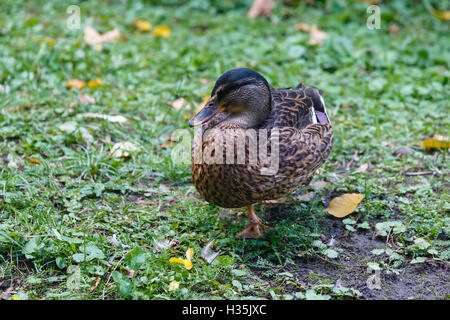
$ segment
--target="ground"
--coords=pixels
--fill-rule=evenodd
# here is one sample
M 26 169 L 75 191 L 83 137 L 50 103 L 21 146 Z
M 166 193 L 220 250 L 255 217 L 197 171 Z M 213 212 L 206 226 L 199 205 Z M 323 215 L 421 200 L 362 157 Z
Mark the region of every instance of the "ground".
M 431 299 L 449 299 L 449 178 L 447 149 L 425 149 L 420 142 L 437 134 L 448 136 L 449 49 L 448 22 L 430 8 L 448 10 L 440 1 L 380 1 L 380 29 L 369 29 L 366 24 L 369 3 L 362 1 L 276 1 L 271 18 L 248 19 L 245 15 L 252 1 L 160 1 L 112 2 L 80 2 L 80 29 L 67 28 L 69 2 L 47 1 L 42 5 L 34 2 L 3 1 L 0 20 L 0 299 Z M 331 156 L 310 184 L 282 203 L 256 205 L 257 214 L 274 229 L 260 240 L 245 240 L 234 237 L 247 223 L 245 210 L 222 209 L 201 200 L 191 181 L 189 164 L 178 161 L 173 152 L 187 147 L 190 139 L 179 141 L 171 134 L 178 129 L 190 130 L 187 122 L 221 73 L 238 65 L 252 68 L 264 75 L 273 87 L 289 87 L 300 82 L 322 88 L 336 137 Z M 354 213 L 340 220 L 323 211 L 332 199 L 344 193 L 360 193 L 365 197 Z M 90 23 L 101 33 L 119 28 L 122 38 L 97 50 L 83 41 L 83 28 Z M 298 23 L 315 24 L 329 36 L 321 44 L 309 43 L 310 33 L 298 30 Z M 139 149 L 119 158 L 113 146 L 126 141 Z M 69 79 L 98 80 L 81 89 L 66 87 Z M 153 25 L 149 32 L 137 30 L 134 19 L 146 20 Z M 162 24 L 170 27 L 170 37 L 160 37 L 152 31 Z M 217 257 L 200 252 L 210 240 Z M 193 248 L 192 269 L 186 258 L 187 249 Z M 126 117 L 103 119 L 86 113 Z M 169 262 L 170 258 L 185 259 L 184 264 Z

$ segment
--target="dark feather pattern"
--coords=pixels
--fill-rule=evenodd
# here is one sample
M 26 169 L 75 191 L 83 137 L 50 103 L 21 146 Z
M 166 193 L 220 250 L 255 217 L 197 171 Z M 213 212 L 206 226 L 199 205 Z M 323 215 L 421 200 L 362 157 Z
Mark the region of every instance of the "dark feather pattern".
M 232 164 L 225 164 L 227 149 L 227 131 L 238 128 L 217 124 L 221 117 L 202 127 L 203 140 L 200 141 L 201 135 L 197 136 L 193 145 L 193 158 L 197 155 L 197 161 L 193 161 L 192 168 L 192 174 L 193 182 L 202 197 L 207 201 L 222 207 L 231 208 L 242 207 L 266 200 L 277 199 L 295 191 L 304 185 L 309 183 L 319 167 L 326 161 L 331 151 L 333 143 L 333 133 L 330 123 L 314 123 L 314 103 L 320 103 L 319 90 L 313 87 L 305 87 L 301 84 L 294 88 L 271 88 L 272 104 L 271 113 L 264 124 L 254 129 L 258 140 L 262 138 L 258 129 L 266 129 L 268 140 L 279 138 L 279 156 L 278 171 L 274 174 L 268 175 L 262 174 L 262 168 L 269 168 L 271 164 L 258 158 L 256 163 L 249 163 L 249 144 L 255 142 L 246 137 L 244 131 L 238 132 L 234 139 L 235 146 L 240 138 L 245 137 L 245 146 L 242 151 L 237 150 Z M 216 159 L 223 159 L 222 163 L 207 164 L 199 155 L 204 154 L 215 143 L 223 144 L 223 150 L 214 150 Z M 245 152 L 245 163 L 237 163 L 237 152 Z M 269 143 L 267 150 L 268 157 L 275 153 L 274 146 Z M 213 126 L 212 134 L 208 134 L 208 129 Z

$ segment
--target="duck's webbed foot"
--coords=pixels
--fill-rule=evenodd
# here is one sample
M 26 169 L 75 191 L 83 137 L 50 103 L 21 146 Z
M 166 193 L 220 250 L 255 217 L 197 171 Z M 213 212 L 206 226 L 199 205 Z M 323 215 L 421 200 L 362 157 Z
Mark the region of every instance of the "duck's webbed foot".
M 257 239 L 264 235 L 264 229 L 273 229 L 263 224 L 262 224 L 261 220 L 258 218 L 254 212 L 253 205 L 250 205 L 247 207 L 249 215 L 250 225 L 237 235 L 246 239 L 250 238 L 251 239 Z

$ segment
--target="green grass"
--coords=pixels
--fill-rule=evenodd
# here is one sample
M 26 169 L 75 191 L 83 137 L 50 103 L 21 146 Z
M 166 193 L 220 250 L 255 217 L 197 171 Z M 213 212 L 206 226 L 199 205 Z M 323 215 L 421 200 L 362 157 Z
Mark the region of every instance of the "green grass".
M 450 253 L 448 156 L 444 150 L 424 150 L 419 142 L 436 134 L 449 135 L 449 25 L 426 10 L 422 1 L 389 1 L 381 6 L 381 30 L 369 30 L 366 25 L 368 3 L 339 0 L 289 6 L 277 1 L 271 19 L 248 19 L 245 14 L 252 1 L 170 1 L 135 1 L 80 2 L 82 29 L 72 31 L 66 27 L 66 9 L 72 2 L 48 1 L 42 5 L 32 2 L 2 1 L 0 24 L 0 292 L 11 289 L 5 299 L 106 299 L 129 298 L 156 299 L 229 299 L 233 298 L 298 299 L 359 297 L 355 287 L 337 289 L 337 277 L 312 274 L 303 277 L 298 273 L 306 262 L 319 258 L 342 265 L 356 254 L 346 250 L 344 236 L 336 247 L 328 247 L 322 236 L 333 237 L 332 223 L 351 235 L 377 239 L 385 250 L 356 258 L 361 265 L 378 265 L 385 274 L 401 274 L 411 262 L 448 264 Z M 172 147 L 161 148 L 176 129 L 188 129 L 187 121 L 222 72 L 237 66 L 251 67 L 264 75 L 273 87 L 288 87 L 301 82 L 322 88 L 335 132 L 335 145 L 329 160 L 315 179 L 329 182 L 310 203 L 296 202 L 280 206 L 257 205 L 258 214 L 276 229 L 260 240 L 245 241 L 234 237 L 248 223 L 243 210 L 228 211 L 202 201 L 191 182 L 189 165 L 172 162 Z M 322 210 L 333 196 L 352 191 L 365 195 L 355 214 L 340 222 Z M 126 39 L 122 42 L 104 44 L 103 51 L 97 52 L 83 42 L 83 27 L 91 17 L 93 26 L 102 33 L 118 26 Z M 322 47 L 307 45 L 309 35 L 295 30 L 296 23 L 316 24 L 330 35 Z M 133 27 L 135 17 L 171 27 L 171 37 L 158 39 Z M 127 159 L 111 157 L 113 142 L 130 141 L 141 148 Z M 93 80 L 101 77 L 101 87 L 67 90 L 65 83 L 70 79 Z M 126 116 L 130 121 L 121 124 L 82 116 L 85 112 Z M 171 257 L 183 258 L 187 249 L 194 248 L 193 269 L 169 263 Z M 220 255 L 210 264 L 201 257 L 201 250 L 211 239 Z M 183 97 L 191 107 L 176 110 L 166 103 Z M 155 241 L 174 240 L 172 248 L 157 250 Z M 405 157 L 394 156 L 394 151 L 407 145 L 413 152 Z M 78 99 L 81 92 L 97 99 L 95 104 L 81 103 Z M 167 287 L 172 280 L 180 282 L 180 289 L 169 292 Z M 392 23 L 399 25 L 399 32 L 391 35 L 386 31 Z M 401 228 L 390 231 L 385 222 L 401 224 Z M 433 172 L 427 175 L 405 176 L 404 172 Z M 449 10 L 436 1 L 430 2 L 437 10 Z M 368 171 L 356 172 L 362 164 L 370 164 Z M 389 232 L 376 234 L 376 224 Z M 436 299 L 450 294 L 447 286 Z M 63 131 L 61 124 L 72 126 L 73 130 Z M 31 163 L 30 158 L 38 159 L 42 164 Z M 361 277 L 366 280 L 365 269 L 361 269 Z

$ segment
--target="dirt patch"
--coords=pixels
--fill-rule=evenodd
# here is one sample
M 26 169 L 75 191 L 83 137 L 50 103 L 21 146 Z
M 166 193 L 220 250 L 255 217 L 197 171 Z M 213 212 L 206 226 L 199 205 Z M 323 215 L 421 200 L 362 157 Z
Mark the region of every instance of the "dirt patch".
M 390 300 L 419 299 L 433 300 L 450 298 L 450 263 L 435 263 L 431 260 L 423 263 L 415 264 L 410 264 L 408 259 L 395 269 L 399 274 L 382 270 L 377 272 L 367 267 L 367 262 L 375 262 L 383 260 L 387 263 L 388 258 L 374 255 L 372 250 L 386 247 L 386 242 L 374 236 L 373 230 L 348 232 L 341 221 L 330 217 L 323 220 L 320 224 L 322 235 L 322 243 L 329 244 L 331 240 L 334 248 L 344 249 L 337 259 L 329 259 L 321 256 L 304 258 L 299 258 L 295 261 L 297 268 L 287 269 L 301 285 L 306 288 L 322 284 L 332 284 L 359 290 L 362 294 L 361 299 L 379 300 L 386 299 Z M 284 209 L 270 208 L 266 214 L 274 220 L 288 218 L 283 215 Z

